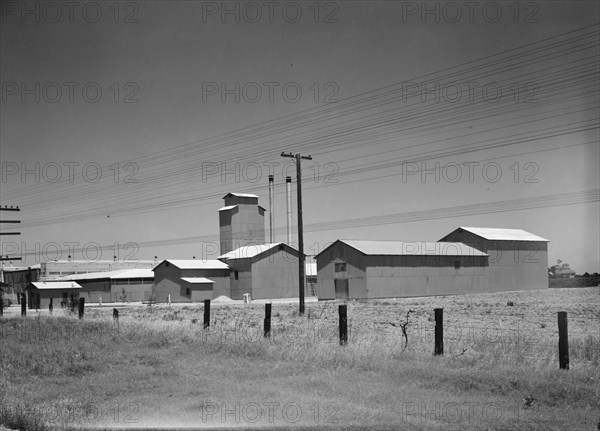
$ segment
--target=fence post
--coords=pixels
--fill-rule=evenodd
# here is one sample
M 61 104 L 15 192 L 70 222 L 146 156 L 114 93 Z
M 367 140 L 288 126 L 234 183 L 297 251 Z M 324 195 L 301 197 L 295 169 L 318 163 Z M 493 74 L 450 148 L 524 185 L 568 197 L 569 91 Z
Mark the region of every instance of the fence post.
M 347 306 L 347 304 L 339 305 L 339 329 L 340 345 L 346 345 L 348 341 L 347 326 Z
M 113 309 L 113 320 L 117 320 L 117 322 L 119 318 L 119 314 L 118 309 L 114 308 Z
M 210 300 L 204 300 L 204 329 L 205 329 L 209 328 L 210 324 Z
M 434 355 L 443 355 L 443 308 L 434 308 L 435 316 L 435 340 Z
M 84 317 L 84 313 L 85 299 L 86 298 L 82 297 L 80 298 L 79 299 L 79 305 L 78 309 L 79 315 L 79 319 L 81 319 Z
M 0 317 L 3 316 L 3 306 L 4 308 L 2 293 L 0 290 Z
M 271 327 L 271 308 L 272 304 L 266 302 L 265 307 L 264 330 L 264 337 L 270 337 Z
M 21 295 L 21 316 L 24 317 L 26 316 L 26 306 L 27 304 L 26 295 L 27 294 L 23 293 Z
M 53 310 L 53 299 L 51 296 L 49 303 L 49 313 L 52 314 Z
M 559 343 L 559 365 L 560 369 L 569 370 L 569 362 L 568 339 L 568 329 L 567 312 L 558 312 Z

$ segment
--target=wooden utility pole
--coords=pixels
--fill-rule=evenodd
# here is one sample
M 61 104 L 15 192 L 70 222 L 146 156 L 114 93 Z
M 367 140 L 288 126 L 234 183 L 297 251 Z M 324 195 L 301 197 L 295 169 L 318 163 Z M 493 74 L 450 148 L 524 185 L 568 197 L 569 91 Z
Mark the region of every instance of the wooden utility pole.
M 285 157 L 296 158 L 297 184 L 297 195 L 298 229 L 298 240 L 299 262 L 299 315 L 303 315 L 305 310 L 304 298 L 305 264 L 305 259 L 303 249 L 303 230 L 302 207 L 301 171 L 301 160 L 312 160 L 312 156 L 303 156 L 299 153 L 295 154 L 282 152 L 280 156 Z
M 21 260 L 23 259 L 21 257 L 13 256 L 6 256 L 4 257 L 0 256 L 0 261 Z M 20 211 L 19 207 L 14 208 L 11 206 L 10 208 L 6 206 L 4 207 L 0 207 L 0 211 Z M 16 224 L 20 223 L 20 220 L 4 220 L 0 219 L 0 223 L 7 223 Z M 20 232 L 0 232 L 0 235 L 20 235 Z

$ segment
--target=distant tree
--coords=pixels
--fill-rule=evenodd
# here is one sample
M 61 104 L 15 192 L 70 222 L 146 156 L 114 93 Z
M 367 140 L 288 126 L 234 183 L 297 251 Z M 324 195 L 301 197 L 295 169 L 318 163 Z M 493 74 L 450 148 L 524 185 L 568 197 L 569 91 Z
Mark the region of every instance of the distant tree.
M 592 276 L 587 272 L 586 272 L 581 276 L 583 277 L 587 277 L 585 278 L 590 277 Z

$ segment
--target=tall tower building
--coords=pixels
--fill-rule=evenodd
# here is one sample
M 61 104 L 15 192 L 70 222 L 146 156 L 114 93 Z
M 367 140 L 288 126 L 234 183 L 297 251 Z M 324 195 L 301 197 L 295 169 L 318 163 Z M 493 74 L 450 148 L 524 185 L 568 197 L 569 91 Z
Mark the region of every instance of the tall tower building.
M 220 253 L 224 254 L 237 248 L 248 245 L 265 244 L 265 236 L 264 217 L 265 209 L 258 204 L 258 196 L 253 194 L 235 193 L 229 193 L 223 197 L 226 205 L 219 210 L 220 240 Z

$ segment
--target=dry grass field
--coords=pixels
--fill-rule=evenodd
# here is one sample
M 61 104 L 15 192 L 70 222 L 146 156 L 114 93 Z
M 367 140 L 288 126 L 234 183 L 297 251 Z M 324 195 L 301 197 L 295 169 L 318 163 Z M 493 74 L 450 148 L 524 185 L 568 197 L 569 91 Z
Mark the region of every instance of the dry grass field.
M 211 327 L 203 330 L 203 305 L 123 306 L 118 323 L 112 320 L 112 308 L 88 306 L 83 321 L 59 309 L 51 315 L 29 311 L 27 318 L 6 314 L 0 321 L 0 423 L 10 428 L 41 430 L 51 429 L 172 427 L 209 428 L 467 430 L 599 430 L 600 424 L 600 289 L 588 288 L 354 302 L 348 302 L 349 343 L 340 347 L 338 336 L 338 302 L 307 303 L 307 314 L 299 318 L 296 304 L 272 304 L 272 337 L 263 338 L 264 304 L 211 304 Z M 557 311 L 568 311 L 570 370 L 559 370 Z M 444 308 L 444 356 L 433 356 L 434 308 Z M 400 328 L 409 310 L 406 342 Z

